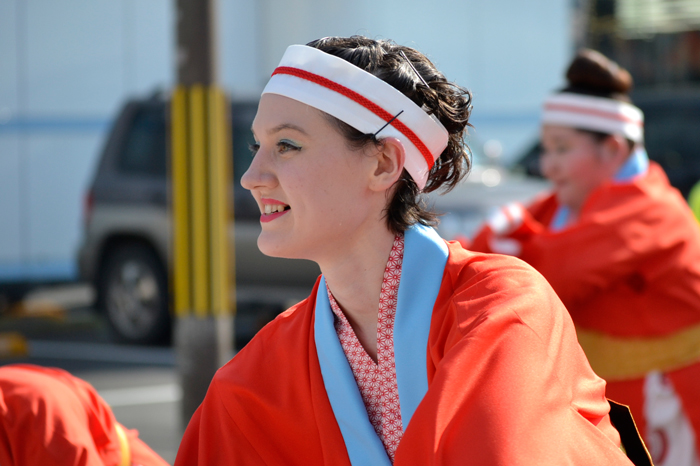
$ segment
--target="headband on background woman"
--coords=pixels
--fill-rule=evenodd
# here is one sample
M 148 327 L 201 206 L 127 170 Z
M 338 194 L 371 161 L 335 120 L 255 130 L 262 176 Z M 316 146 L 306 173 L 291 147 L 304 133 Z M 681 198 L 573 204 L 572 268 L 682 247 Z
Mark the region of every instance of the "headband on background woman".
M 643 123 L 644 119 L 643 112 L 637 107 L 632 104 L 612 99 L 564 92 L 552 95 L 545 100 L 542 122 L 546 124 L 552 124 L 600 132 L 607 134 L 619 134 L 636 143 L 643 143 Z
M 431 168 L 436 160 L 447 146 L 449 134 L 442 124 L 432 115 L 428 114 L 405 95 L 391 85 L 345 60 L 312 47 L 301 45 L 293 45 L 288 47 L 279 65 L 262 93 L 276 94 L 288 97 L 327 113 L 365 134 L 376 134 L 381 131 L 382 137 L 396 137 L 402 144 L 406 153 L 405 168 L 421 190 L 424 188 Z

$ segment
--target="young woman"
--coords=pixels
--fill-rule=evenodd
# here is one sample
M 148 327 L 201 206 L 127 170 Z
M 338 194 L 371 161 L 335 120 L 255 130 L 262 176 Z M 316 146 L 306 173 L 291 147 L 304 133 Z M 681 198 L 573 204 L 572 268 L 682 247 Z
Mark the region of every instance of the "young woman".
M 574 59 L 567 73 L 568 87 L 547 99 L 543 112 L 541 169 L 553 186 L 552 193 L 527 208 L 509 206 L 491 220 L 470 245 L 473 250 L 514 254 L 528 262 L 546 277 L 568 309 L 577 328 L 579 339 L 596 373 L 607 380 L 607 396 L 628 405 L 658 465 L 690 466 L 697 464 L 697 434 L 700 430 L 700 228 L 683 198 L 670 185 L 660 166 L 649 161 L 643 146 L 643 114 L 626 96 L 632 84 L 630 74 L 597 52 L 584 50 Z
M 310 296 L 271 322 L 215 376 L 205 400 L 190 421 L 178 453 L 176 465 L 342 465 L 513 464 L 630 465 L 620 448 L 620 437 L 610 421 L 603 381 L 592 372 L 578 343 L 570 316 L 545 280 L 526 264 L 513 258 L 470 253 L 456 243 L 445 243 L 430 226 L 435 217 L 419 203 L 419 193 L 454 186 L 468 170 L 467 149 L 462 142 L 471 109 L 471 94 L 446 80 L 426 57 L 410 48 L 360 37 L 323 39 L 289 47 L 264 91 L 253 126 L 255 142 L 253 162 L 241 181 L 260 205 L 262 230 L 257 244 L 266 255 L 315 260 L 323 271 Z

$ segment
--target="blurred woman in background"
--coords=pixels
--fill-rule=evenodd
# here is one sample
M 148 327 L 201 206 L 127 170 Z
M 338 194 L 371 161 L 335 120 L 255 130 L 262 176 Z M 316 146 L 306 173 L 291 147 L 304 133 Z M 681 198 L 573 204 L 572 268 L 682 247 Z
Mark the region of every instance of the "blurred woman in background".
M 662 169 L 648 158 L 643 145 L 643 115 L 627 96 L 633 82 L 628 72 L 596 51 L 583 50 L 575 57 L 567 72 L 568 87 L 545 100 L 541 136 L 543 150 L 540 161 L 542 173 L 552 182 L 552 193 L 528 206 L 508 205 L 490 219 L 469 247 L 474 250 L 515 255 L 530 263 L 547 278 L 571 314 L 581 343 L 595 371 L 607 381 L 607 397 L 629 405 L 658 465 L 688 466 L 697 464 L 697 435 L 700 431 L 700 254 L 700 229 L 683 197 L 671 187 Z

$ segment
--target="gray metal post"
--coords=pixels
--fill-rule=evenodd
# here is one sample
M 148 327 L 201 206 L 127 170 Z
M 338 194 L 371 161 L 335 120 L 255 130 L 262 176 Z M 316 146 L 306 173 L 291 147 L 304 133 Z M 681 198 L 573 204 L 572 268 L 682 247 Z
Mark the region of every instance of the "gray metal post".
M 182 418 L 184 427 L 204 397 L 214 374 L 232 355 L 233 329 L 233 313 L 229 301 L 229 270 L 226 231 L 230 218 L 226 195 L 230 174 L 224 175 L 229 169 L 230 125 L 225 122 L 228 104 L 223 92 L 218 88 L 215 13 L 217 0 L 177 0 L 177 71 L 178 85 L 173 95 L 172 110 L 172 145 L 174 288 L 176 322 L 174 335 L 180 380 L 183 389 Z

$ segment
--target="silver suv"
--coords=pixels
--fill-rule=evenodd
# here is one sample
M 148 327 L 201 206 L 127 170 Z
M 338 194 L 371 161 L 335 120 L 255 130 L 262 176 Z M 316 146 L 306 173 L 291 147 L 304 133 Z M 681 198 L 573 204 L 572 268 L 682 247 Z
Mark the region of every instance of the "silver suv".
M 123 107 L 113 126 L 102 152 L 96 173 L 85 199 L 84 235 L 79 254 L 80 277 L 96 286 L 96 309 L 105 314 L 117 337 L 126 342 L 143 344 L 167 341 L 171 332 L 169 271 L 171 266 L 170 241 L 169 185 L 167 176 L 168 104 L 165 95 L 157 94 L 150 98 L 133 100 Z M 251 124 L 257 109 L 257 102 L 231 104 L 234 161 L 236 298 L 238 303 L 237 334 L 242 343 L 274 314 L 307 295 L 319 273 L 317 265 L 308 261 L 269 258 L 260 253 L 256 243 L 260 229 L 258 208 L 252 196 L 239 185 L 240 178 L 250 163 Z M 427 200 L 446 213 L 439 231 L 446 239 L 458 235 L 470 235 L 490 209 L 514 200 L 526 201 L 544 188 L 542 181 L 516 176 L 500 168 L 477 164 L 466 182 L 446 196 L 430 196 Z M 234 226 L 230 225 L 230 235 L 234 236 Z

